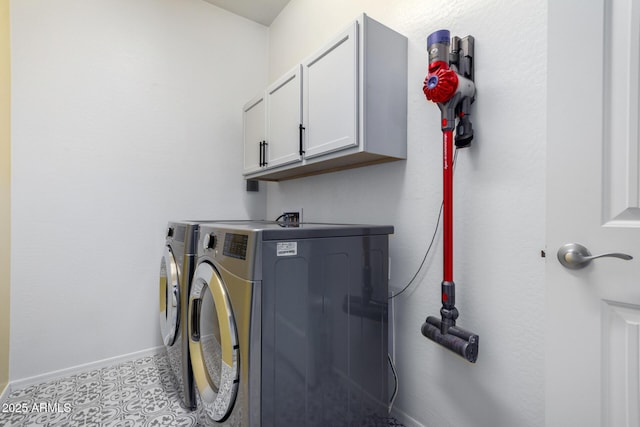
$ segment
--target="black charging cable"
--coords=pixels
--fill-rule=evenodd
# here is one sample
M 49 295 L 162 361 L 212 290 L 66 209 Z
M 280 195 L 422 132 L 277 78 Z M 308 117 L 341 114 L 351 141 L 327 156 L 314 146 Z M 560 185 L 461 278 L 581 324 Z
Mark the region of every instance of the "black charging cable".
M 439 226 L 443 210 L 444 201 L 442 203 L 439 212 L 435 229 L 431 239 L 430 243 L 424 256 L 416 272 L 410 281 L 397 293 L 387 298 L 390 300 L 400 295 L 407 290 L 417 277 L 422 269 L 427 258 L 431 250 L 436 237 L 439 230 Z
M 274 220 L 279 226 L 283 228 L 287 228 L 292 227 L 297 228 L 301 226 L 300 220 L 299 216 L 295 213 L 284 213 Z
M 424 256 L 416 272 L 409 282 L 397 293 L 388 297 L 388 301 L 398 296 L 407 290 L 415 280 L 419 274 L 422 269 L 431 250 L 439 229 L 444 204 L 444 200 L 441 204 L 435 228 L 430 243 Z M 457 161 L 458 152 L 458 148 L 456 148 L 454 153 L 453 168 L 455 174 L 455 168 Z

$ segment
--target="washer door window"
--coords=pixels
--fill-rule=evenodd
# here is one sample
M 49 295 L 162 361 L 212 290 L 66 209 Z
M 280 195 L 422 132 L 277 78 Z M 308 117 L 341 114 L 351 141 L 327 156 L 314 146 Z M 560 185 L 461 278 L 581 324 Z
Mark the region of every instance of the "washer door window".
M 194 275 L 189 301 L 189 347 L 195 382 L 200 395 L 202 406 L 209 417 L 215 421 L 224 421 L 230 413 L 236 398 L 239 378 L 239 347 L 235 320 L 226 288 L 217 272 L 212 265 L 205 262 L 198 265 Z
M 176 339 L 179 323 L 179 316 L 180 304 L 178 268 L 172 251 L 169 246 L 165 246 L 160 268 L 159 294 L 160 308 L 160 324 L 163 341 L 166 346 L 172 346 Z

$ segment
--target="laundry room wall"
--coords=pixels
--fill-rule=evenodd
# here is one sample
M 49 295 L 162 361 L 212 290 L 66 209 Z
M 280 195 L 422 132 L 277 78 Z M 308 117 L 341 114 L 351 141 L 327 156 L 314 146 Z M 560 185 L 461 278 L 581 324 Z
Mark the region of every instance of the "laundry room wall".
M 10 84 L 10 60 L 9 13 L 9 0 L 0 0 L 0 237 L 0 385 L 0 396 L 7 385 L 9 376 L 9 347 L 10 325 L 10 192 L 11 174 L 10 170 L 11 146 L 11 130 L 10 125 L 11 109 L 10 95 L 11 91 Z
M 242 105 L 267 81 L 268 28 L 198 0 L 22 0 L 11 2 L 13 91 L 11 349 L 10 377 L 12 382 L 161 346 L 158 317 L 158 277 L 166 224 L 169 219 L 244 218 L 264 216 L 265 193 L 247 193 L 242 175 Z
M 471 364 L 421 336 L 420 327 L 428 315 L 439 315 L 442 272 L 442 241 L 440 232 L 418 280 L 394 300 L 395 322 L 395 358 L 399 379 L 399 390 L 394 413 L 406 424 L 433 427 L 544 426 L 544 267 L 545 223 L 546 53 L 547 3 L 543 0 L 508 2 L 497 0 L 458 0 L 445 2 L 432 0 L 366 0 L 347 2 L 339 0 L 292 0 L 270 27 L 270 82 L 323 45 L 362 12 L 409 37 L 408 98 L 408 160 L 269 184 L 266 210 L 272 219 L 280 214 L 282 208 L 303 207 L 305 221 L 363 222 L 395 225 L 395 232 L 390 241 L 392 291 L 398 292 L 417 271 L 435 228 L 442 198 L 440 114 L 436 106 L 427 102 L 421 90 L 427 68 L 426 38 L 431 32 L 445 28 L 456 36 L 474 35 L 477 99 L 471 112 L 476 136 L 472 147 L 459 152 L 455 174 L 455 278 L 457 289 L 458 324 L 481 335 L 478 363 Z

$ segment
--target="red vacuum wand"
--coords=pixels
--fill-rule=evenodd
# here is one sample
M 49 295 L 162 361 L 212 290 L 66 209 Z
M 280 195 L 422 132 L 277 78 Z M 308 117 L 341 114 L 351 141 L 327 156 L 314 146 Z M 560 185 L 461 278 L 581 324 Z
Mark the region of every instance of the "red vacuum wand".
M 453 131 L 447 130 L 443 132 L 443 231 L 444 237 L 443 248 L 444 252 L 443 261 L 443 281 L 448 282 L 453 282 L 453 156 Z
M 454 37 L 450 42 L 450 34 L 448 30 L 441 30 L 430 34 L 427 40 L 429 56 L 429 73 L 425 80 L 423 90 L 428 100 L 436 103 L 441 111 L 441 127 L 443 134 L 443 270 L 443 280 L 441 286 L 442 307 L 440 311 L 441 317 L 428 316 L 421 329 L 423 335 L 473 363 L 477 361 L 479 336 L 455 325 L 459 314 L 455 304 L 455 284 L 453 278 L 453 171 L 454 145 L 460 148 L 469 146 L 473 138 L 473 129 L 471 125 L 469 111 L 471 103 L 475 100 L 475 85 L 473 79 L 473 68 L 474 40 L 471 35 L 461 39 Z M 456 134 L 454 143 L 454 129 Z

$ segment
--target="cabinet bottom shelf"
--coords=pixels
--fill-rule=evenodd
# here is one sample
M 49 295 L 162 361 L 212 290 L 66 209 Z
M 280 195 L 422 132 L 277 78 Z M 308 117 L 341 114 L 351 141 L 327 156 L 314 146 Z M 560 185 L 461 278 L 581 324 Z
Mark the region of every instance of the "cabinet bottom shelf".
M 366 152 L 359 152 L 344 156 L 305 164 L 286 169 L 277 169 L 245 175 L 245 179 L 269 181 L 281 181 L 310 176 L 349 169 L 401 160 L 405 158 L 392 157 Z

